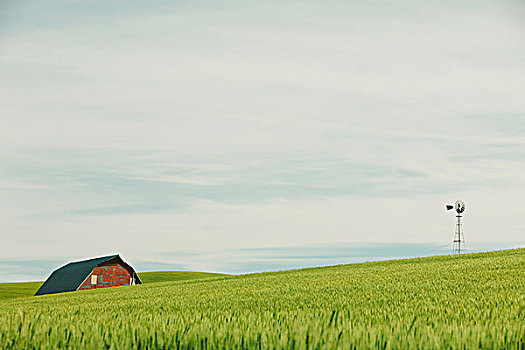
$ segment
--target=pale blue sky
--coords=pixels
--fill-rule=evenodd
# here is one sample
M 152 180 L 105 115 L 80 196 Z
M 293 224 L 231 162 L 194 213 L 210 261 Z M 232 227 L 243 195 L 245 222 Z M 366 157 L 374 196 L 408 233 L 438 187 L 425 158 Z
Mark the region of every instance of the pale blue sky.
M 453 237 L 454 215 L 444 211 L 444 205 L 459 199 L 466 201 L 465 232 L 468 249 L 493 249 L 524 245 L 525 151 L 525 6 L 518 1 L 137 1 L 6 0 L 0 8 L 0 280 L 43 279 L 53 267 L 72 260 L 118 252 L 139 270 L 163 268 L 216 271 L 237 273 L 447 252 Z

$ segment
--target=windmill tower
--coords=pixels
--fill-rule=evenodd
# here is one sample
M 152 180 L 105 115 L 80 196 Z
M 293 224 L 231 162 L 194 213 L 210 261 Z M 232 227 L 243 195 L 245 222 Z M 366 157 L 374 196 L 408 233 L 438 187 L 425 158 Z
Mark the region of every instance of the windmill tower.
M 463 232 L 462 221 L 462 214 L 465 210 L 465 204 L 463 201 L 457 200 L 454 205 L 446 205 L 447 210 L 455 209 L 457 213 L 456 218 L 457 218 L 454 238 L 453 245 L 453 253 L 458 254 L 465 251 L 465 244 Z

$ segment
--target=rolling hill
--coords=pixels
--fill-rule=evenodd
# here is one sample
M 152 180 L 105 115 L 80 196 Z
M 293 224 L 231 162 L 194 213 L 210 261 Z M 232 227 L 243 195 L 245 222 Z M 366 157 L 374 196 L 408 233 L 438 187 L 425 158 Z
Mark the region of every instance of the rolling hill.
M 150 283 L 167 282 L 187 280 L 212 278 L 228 276 L 229 275 L 214 273 L 199 272 L 189 271 L 156 271 L 152 272 L 144 272 L 138 273 L 140 278 L 143 283 Z
M 227 276 L 223 274 L 187 271 L 156 271 L 152 272 L 143 272 L 138 274 L 143 283 L 152 283 L 176 281 L 182 280 L 201 279 L 220 277 Z M 0 300 L 5 299 L 27 297 L 33 296 L 43 282 L 17 282 L 15 283 L 0 283 Z
M 411 348 L 488 348 L 523 349 L 525 345 L 525 248 L 494 252 L 387 261 L 204 279 L 157 283 L 0 301 L 0 348 L 156 348 L 338 348 L 351 349 L 374 348 L 388 349 Z
M 44 282 L 16 282 L 14 283 L 0 283 L 0 300 L 5 299 L 33 296 L 43 283 Z

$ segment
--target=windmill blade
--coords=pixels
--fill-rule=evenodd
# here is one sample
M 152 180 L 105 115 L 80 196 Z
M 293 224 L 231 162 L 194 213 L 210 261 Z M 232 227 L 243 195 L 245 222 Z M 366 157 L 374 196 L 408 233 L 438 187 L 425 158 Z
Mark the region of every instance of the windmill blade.
M 452 205 L 446 205 L 446 207 L 447 211 L 452 209 L 455 207 Z

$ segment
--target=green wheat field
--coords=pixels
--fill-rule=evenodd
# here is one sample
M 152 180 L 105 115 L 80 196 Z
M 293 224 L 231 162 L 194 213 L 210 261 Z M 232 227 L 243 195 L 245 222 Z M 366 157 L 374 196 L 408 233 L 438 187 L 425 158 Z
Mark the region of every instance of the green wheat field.
M 156 282 L 154 277 L 143 285 L 121 287 L 34 297 L 11 297 L 0 299 L 0 349 L 54 349 L 58 348 L 129 349 L 257 348 L 262 349 L 286 348 L 313 349 L 323 348 L 364 349 L 400 349 L 413 348 L 436 349 L 525 349 L 525 248 L 495 252 L 376 262 L 236 276 L 218 275 L 204 278 Z

